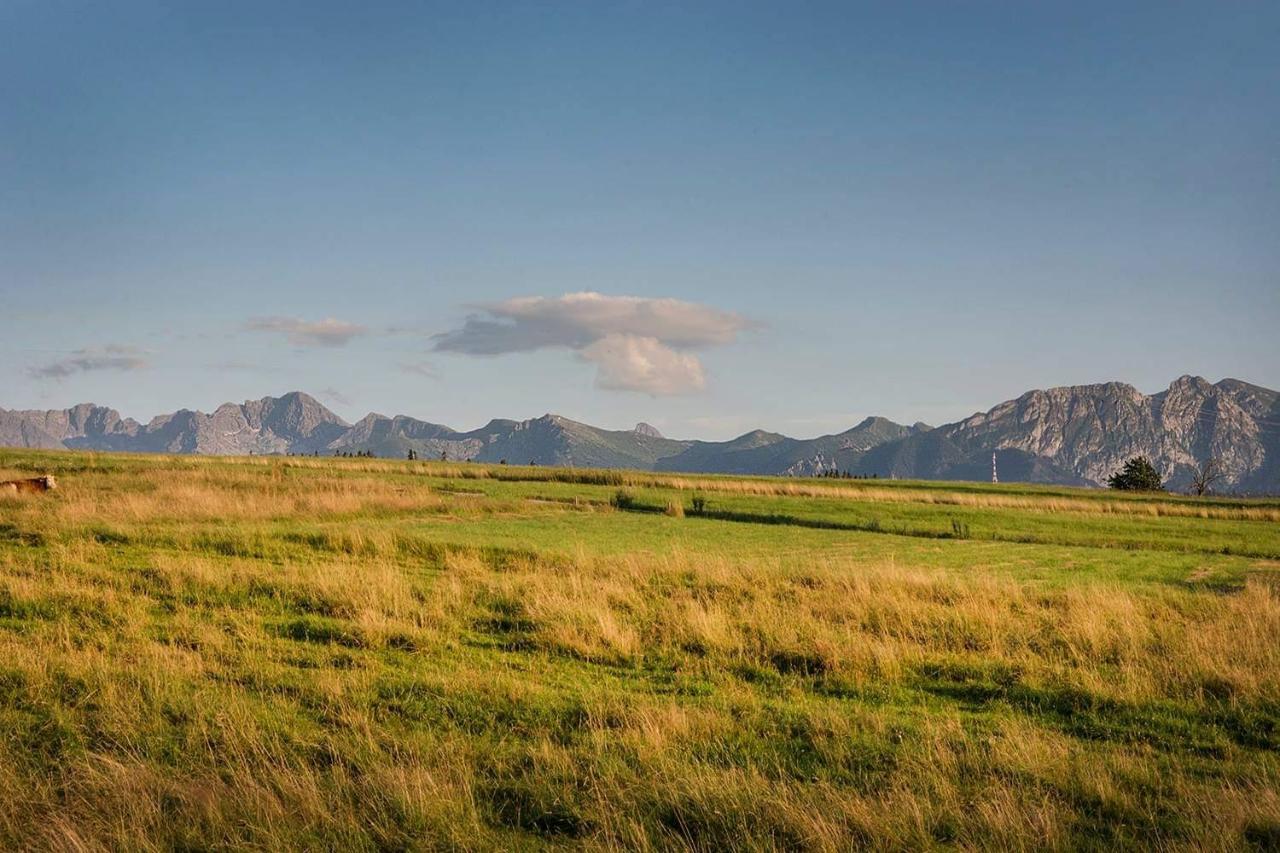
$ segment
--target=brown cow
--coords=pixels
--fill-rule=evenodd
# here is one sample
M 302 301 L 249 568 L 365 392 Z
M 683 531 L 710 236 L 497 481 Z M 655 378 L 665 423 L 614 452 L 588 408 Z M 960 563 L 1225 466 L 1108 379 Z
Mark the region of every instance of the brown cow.
M 0 493 L 30 493 L 43 492 L 58 488 L 55 479 L 51 474 L 39 477 L 14 481 L 0 482 Z

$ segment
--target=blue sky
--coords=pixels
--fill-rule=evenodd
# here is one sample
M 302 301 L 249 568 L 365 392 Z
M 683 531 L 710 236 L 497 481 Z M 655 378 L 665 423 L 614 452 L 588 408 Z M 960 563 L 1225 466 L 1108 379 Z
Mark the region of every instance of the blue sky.
M 351 419 L 375 409 L 472 429 L 492 417 L 529 417 L 552 411 L 612 428 L 648 420 L 674 436 L 727 437 L 757 426 L 805 436 L 846 428 L 868 414 L 936 423 L 956 419 L 1034 387 L 1120 379 L 1151 393 L 1184 372 L 1280 386 L 1280 7 L 1273 3 L 742 4 L 84 3 L 0 2 L 0 407 L 49 409 L 91 399 L 136 417 L 303 389 Z

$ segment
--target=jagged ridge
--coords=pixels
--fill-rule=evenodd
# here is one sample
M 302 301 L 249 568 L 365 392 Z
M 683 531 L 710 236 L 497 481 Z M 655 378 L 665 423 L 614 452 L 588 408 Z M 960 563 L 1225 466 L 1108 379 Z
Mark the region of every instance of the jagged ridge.
M 473 459 L 480 461 L 748 474 L 814 475 L 834 470 L 883 477 L 986 480 L 994 451 L 1002 480 L 1098 486 L 1131 455 L 1147 455 L 1177 488 L 1187 484 L 1192 467 L 1213 456 L 1227 472 L 1221 488 L 1249 492 L 1280 492 L 1280 393 L 1231 378 L 1212 384 L 1199 377 L 1182 376 L 1157 395 L 1144 395 L 1132 386 L 1117 382 L 1036 390 L 954 423 L 935 428 L 922 424 L 907 426 L 874 416 L 841 433 L 803 440 L 757 429 L 724 443 L 668 439 L 646 423 L 629 430 L 605 430 L 552 414 L 528 420 L 496 420 L 466 433 L 403 415 L 370 414 L 351 425 L 301 391 L 218 407 L 211 415 L 185 409 L 141 424 L 105 407 L 85 403 L 65 410 L 0 411 L 0 446 L 213 454 L 320 453 L 365 450 L 380 456 L 403 457 L 411 448 L 424 458 Z

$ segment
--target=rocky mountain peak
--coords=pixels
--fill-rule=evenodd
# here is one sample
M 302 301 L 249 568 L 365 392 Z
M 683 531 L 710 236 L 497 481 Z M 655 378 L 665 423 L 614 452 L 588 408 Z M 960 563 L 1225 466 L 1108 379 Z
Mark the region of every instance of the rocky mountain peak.
M 295 391 L 276 398 L 267 397 L 255 402 L 263 426 L 269 426 L 278 432 L 282 429 L 286 431 L 309 435 L 322 425 L 327 424 L 345 427 L 349 425 L 341 418 L 331 411 L 316 399 L 304 393 Z M 254 404 L 246 403 L 246 409 Z
M 1100 485 L 1132 455 L 1146 455 L 1176 488 L 1186 484 L 1194 467 L 1214 457 L 1227 473 L 1223 489 L 1253 492 L 1280 492 L 1280 392 L 1230 378 L 1212 384 L 1200 376 L 1184 375 L 1156 394 L 1145 395 L 1127 383 L 1111 382 L 1033 390 L 955 423 L 932 429 L 922 422 L 909 427 L 873 416 L 842 433 L 801 440 L 757 429 L 725 442 L 677 441 L 642 422 L 630 430 L 604 430 L 554 414 L 521 421 L 498 419 L 468 433 L 402 415 L 391 418 L 373 412 L 351 427 L 312 396 L 299 392 L 218 406 L 211 415 L 185 409 L 139 424 L 106 407 L 85 403 L 59 411 L 0 411 L 0 446 L 67 448 L 213 454 L 296 453 L 370 450 L 382 456 L 402 458 L 412 449 L 425 458 L 465 459 L 750 474 L 810 474 L 836 471 L 867 475 L 952 479 L 989 479 L 992 452 L 999 454 L 1001 480 Z
M 1216 387 L 1202 377 L 1188 374 L 1184 374 L 1173 381 L 1170 385 L 1170 390 L 1178 389 L 1193 390 L 1199 391 L 1202 393 L 1211 393 Z
M 1280 392 L 1275 391 L 1235 379 L 1228 378 L 1216 383 L 1215 387 L 1232 398 L 1246 411 L 1255 418 L 1265 418 L 1269 420 L 1277 420 L 1273 415 L 1280 416 L 1280 412 L 1276 410 L 1280 401 Z
M 942 429 L 945 436 L 960 448 L 1017 449 L 1046 460 L 1093 484 L 1101 484 L 1131 456 L 1146 455 L 1176 487 L 1188 480 L 1193 467 L 1211 456 L 1223 465 L 1231 485 L 1247 487 L 1252 476 L 1261 469 L 1267 448 L 1259 433 L 1259 424 L 1230 393 L 1199 376 L 1185 375 L 1174 380 L 1165 391 L 1148 396 L 1127 383 L 1113 382 L 1033 391 Z M 1233 385 L 1226 386 L 1252 401 L 1256 409 L 1264 405 L 1264 398 Z

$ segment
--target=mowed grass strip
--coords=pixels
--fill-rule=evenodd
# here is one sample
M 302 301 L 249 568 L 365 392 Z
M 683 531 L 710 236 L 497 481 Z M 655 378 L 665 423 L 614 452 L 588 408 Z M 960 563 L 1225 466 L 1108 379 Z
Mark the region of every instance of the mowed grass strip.
M 957 537 L 944 539 L 620 510 L 588 491 L 532 502 L 519 483 L 437 478 L 377 460 L 212 460 L 0 453 L 0 469 L 58 468 L 60 492 L 0 502 L 0 847 L 35 849 L 495 849 L 561 847 L 665 849 L 1146 848 L 1259 849 L 1280 840 L 1280 596 L 1270 561 L 1141 543 L 1151 534 L 1120 530 L 1126 544 L 1067 545 Z M 741 495 L 777 515 L 802 513 L 805 495 Z M 680 489 L 632 487 L 638 501 L 659 507 Z
M 625 510 L 661 513 L 674 502 L 687 514 L 725 521 L 879 533 L 930 538 L 972 538 L 1014 542 L 1118 548 L 1136 550 L 1167 550 L 1280 559 L 1280 522 L 1242 518 L 1199 518 L 1192 515 L 1100 512 L 926 502 L 888 501 L 842 497 L 767 496 L 729 492 L 565 484 L 552 481 L 467 480 L 463 486 L 451 486 L 447 480 L 436 480 L 443 493 L 459 488 L 491 497 L 561 502 L 571 506 L 617 504 L 619 495 L 625 495 Z M 702 511 L 694 510 L 694 498 L 701 498 Z

